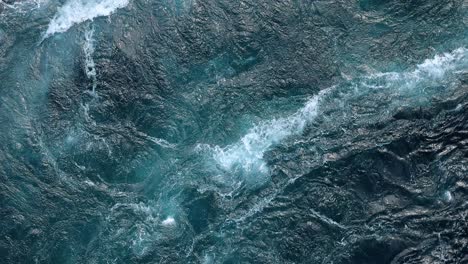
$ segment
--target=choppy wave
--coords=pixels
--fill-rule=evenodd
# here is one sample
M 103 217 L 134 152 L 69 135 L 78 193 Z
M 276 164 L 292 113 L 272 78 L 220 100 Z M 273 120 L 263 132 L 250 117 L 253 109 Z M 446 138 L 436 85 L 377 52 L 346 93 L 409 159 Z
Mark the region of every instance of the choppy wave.
M 262 123 L 250 129 L 246 135 L 241 138 L 238 142 L 225 147 L 215 146 L 202 146 L 212 151 L 214 160 L 220 165 L 223 170 L 238 172 L 244 174 L 258 173 L 265 174 L 269 171 L 263 159 L 263 154 L 272 146 L 280 142 L 290 136 L 302 133 L 307 124 L 317 115 L 318 104 L 323 92 L 313 97 L 307 102 L 305 106 L 290 116 L 271 120 Z
M 92 20 L 97 17 L 105 16 L 109 16 L 118 9 L 126 7 L 130 2 L 127 0 L 78 0 L 74 1 L 69 1 L 62 6 L 49 24 L 47 31 L 45 32 L 44 39 L 57 33 L 61 33 L 65 32 L 75 25 L 88 20 Z
M 4 89 L 0 99 L 0 120 L 5 131 L 0 132 L 0 185 L 4 217 L 0 234 L 8 243 L 0 243 L 4 263 L 160 263 L 402 263 L 462 261 L 467 230 L 461 223 L 466 209 L 467 136 L 467 48 L 460 48 L 444 54 L 433 51 L 464 46 L 462 1 L 429 1 L 421 5 L 404 5 L 400 1 L 384 3 L 380 1 L 320 1 L 313 5 L 295 2 L 220 1 L 40 0 L 0 0 L 0 64 Z
M 315 129 L 324 129 L 321 124 L 313 122 L 324 115 L 329 122 L 335 122 L 338 127 L 345 122 L 356 122 L 347 120 L 347 116 L 353 115 L 352 105 L 361 99 L 360 95 L 376 91 L 384 97 L 396 92 L 403 100 L 426 95 L 417 91 L 427 86 L 445 84 L 450 81 L 452 73 L 466 70 L 467 60 L 467 48 L 460 48 L 449 53 L 445 53 L 426 60 L 407 71 L 401 72 L 375 73 L 323 90 L 317 95 L 308 101 L 305 106 L 290 116 L 265 122 L 253 127 L 250 131 L 237 142 L 226 147 L 214 146 L 208 146 L 209 153 L 218 166 L 232 173 L 239 171 L 246 173 L 255 172 L 254 177 L 261 177 L 269 171 L 263 158 L 264 152 L 288 137 L 301 135 L 309 124 Z M 256 202 L 247 209 L 237 209 L 235 216 L 225 222 L 235 221 L 237 227 L 242 229 L 249 225 L 251 219 L 262 214 L 268 207 L 272 206 L 278 196 L 285 193 L 283 191 L 304 175 L 302 174 L 288 179 L 276 186 L 275 190 Z M 332 217 L 310 208 L 307 216 L 321 223 L 336 229 L 347 230 L 348 226 L 343 224 Z M 392 105 L 386 105 L 389 109 L 380 109 L 376 101 L 375 111 L 378 115 L 382 115 L 386 112 L 394 110 Z M 449 203 L 453 199 L 452 194 L 448 191 L 443 193 L 443 200 Z M 394 102 L 398 104 L 403 102 Z
M 412 70 L 405 72 L 392 72 L 372 74 L 358 80 L 352 80 L 351 89 L 346 85 L 337 85 L 324 90 L 309 100 L 304 106 L 292 115 L 264 122 L 253 127 L 238 142 L 224 147 L 203 145 L 203 149 L 208 149 L 214 161 L 224 170 L 234 174 L 239 173 L 246 175 L 255 174 L 255 178 L 268 173 L 268 168 L 263 158 L 264 153 L 272 147 L 290 136 L 299 135 L 304 131 L 305 127 L 319 115 L 322 107 L 335 107 L 335 92 L 340 93 L 341 105 L 346 105 L 355 95 L 369 92 L 369 89 L 379 89 L 390 90 L 404 96 L 415 92 L 413 88 L 426 84 L 435 83 L 444 79 L 448 73 L 463 69 L 467 63 L 467 48 L 459 48 L 451 52 L 438 55 L 431 59 L 427 59 Z M 338 109 L 343 112 L 347 109 Z
M 448 73 L 459 69 L 466 64 L 467 48 L 461 47 L 449 53 L 438 54 L 433 59 L 427 59 L 422 63 L 416 66 L 414 70 L 406 72 L 390 72 L 373 74 L 367 77 L 367 80 L 372 81 L 380 81 L 380 85 L 375 86 L 375 88 L 381 88 L 391 86 L 397 86 L 401 89 L 404 88 L 408 89 L 414 87 L 422 82 L 433 81 L 437 81 L 443 79 L 446 75 Z M 368 86 L 369 82 L 364 82 L 360 85 Z

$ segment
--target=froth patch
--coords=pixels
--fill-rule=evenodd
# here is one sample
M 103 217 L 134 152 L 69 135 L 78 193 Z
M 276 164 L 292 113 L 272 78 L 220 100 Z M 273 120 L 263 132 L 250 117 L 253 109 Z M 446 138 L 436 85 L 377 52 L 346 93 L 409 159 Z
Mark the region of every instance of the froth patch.
M 93 55 L 95 50 L 94 45 L 94 28 L 91 28 L 85 32 L 85 41 L 83 46 L 83 50 L 85 55 L 85 72 L 87 76 L 92 82 L 92 90 L 91 94 L 96 97 L 97 78 L 96 67 L 95 63 L 93 59 Z
M 467 63 L 467 48 L 460 48 L 449 53 L 445 53 L 426 60 L 409 71 L 403 72 L 394 72 L 378 73 L 348 81 L 347 85 L 337 85 L 321 91 L 318 95 L 313 97 L 300 109 L 295 114 L 263 122 L 254 126 L 238 141 L 226 147 L 205 145 L 198 145 L 197 150 L 208 151 L 217 168 L 234 175 L 242 175 L 244 181 L 249 181 L 253 178 L 258 179 L 267 174 L 269 170 L 266 163 L 263 159 L 264 153 L 273 146 L 292 136 L 296 136 L 302 134 L 306 126 L 314 120 L 321 112 L 325 109 L 336 107 L 337 112 L 353 110 L 345 105 L 359 96 L 371 92 L 375 92 L 377 88 L 382 89 L 383 94 L 392 93 L 409 100 L 413 97 L 419 100 L 425 97 L 415 88 L 442 81 L 452 73 L 465 68 Z M 341 100 L 340 105 L 334 106 L 337 99 Z M 222 175 L 216 176 L 222 180 L 226 178 Z M 391 110 L 391 105 L 386 106 Z M 339 94 L 341 98 L 335 97 Z
M 449 74 L 466 68 L 468 49 L 461 47 L 449 53 L 445 53 L 433 56 L 433 58 L 424 60 L 421 64 L 416 65 L 415 70 L 404 72 L 394 72 L 378 73 L 365 77 L 366 81 L 360 84 L 369 87 L 372 83 L 374 88 L 387 88 L 396 86 L 400 87 L 400 90 L 405 89 L 412 89 L 424 82 L 430 82 L 439 81 L 445 78 Z
M 231 145 L 225 147 L 215 146 L 202 146 L 210 151 L 213 159 L 223 170 L 246 176 L 254 174 L 258 176 L 268 174 L 268 169 L 267 165 L 263 159 L 264 153 L 273 146 L 291 136 L 301 134 L 304 130 L 308 123 L 312 121 L 317 115 L 319 101 L 323 94 L 323 92 L 318 95 L 313 97 L 306 103 L 304 107 L 300 109 L 292 115 L 263 122 L 253 127 L 237 142 Z
M 427 59 L 422 63 L 417 66 L 415 73 L 418 75 L 428 76 L 434 78 L 443 78 L 447 72 L 454 70 L 460 64 L 457 62 L 463 62 L 466 58 L 467 48 L 459 48 L 450 53 L 445 53 L 441 55 L 437 55 L 431 59 Z
M 49 24 L 48 28 L 44 36 L 44 39 L 57 33 L 65 32 L 73 26 L 73 25 L 102 16 L 108 16 L 120 8 L 128 6 L 129 0 L 70 0 L 61 7 L 58 10 L 56 14 Z
M 162 221 L 162 225 L 165 226 L 169 227 L 170 226 L 175 226 L 176 224 L 176 222 L 174 218 L 169 216 L 170 217 L 168 217 L 164 220 Z

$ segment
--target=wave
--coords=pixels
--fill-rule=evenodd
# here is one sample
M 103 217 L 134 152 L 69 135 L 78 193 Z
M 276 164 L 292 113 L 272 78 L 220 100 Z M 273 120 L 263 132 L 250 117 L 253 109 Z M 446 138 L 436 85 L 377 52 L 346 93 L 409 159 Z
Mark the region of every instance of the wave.
M 447 73 L 461 69 L 466 65 L 466 58 L 468 49 L 461 47 L 449 53 L 445 53 L 438 55 L 431 59 L 427 59 L 422 63 L 416 66 L 414 70 L 406 72 L 391 72 L 371 74 L 366 79 L 369 81 L 380 82 L 380 86 L 374 86 L 374 88 L 382 88 L 392 86 L 397 86 L 401 88 L 413 88 L 417 85 L 423 83 L 421 82 L 439 81 L 445 77 Z M 369 88 L 369 83 L 365 81 L 359 84 Z
M 421 96 L 414 88 L 418 86 L 423 87 L 439 83 L 450 73 L 466 69 L 467 61 L 467 48 L 459 48 L 450 53 L 445 53 L 426 60 L 412 70 L 405 72 L 392 72 L 371 74 L 362 78 L 352 80 L 348 83 L 331 87 L 323 90 L 318 94 L 310 99 L 304 106 L 295 113 L 289 116 L 260 123 L 249 130 L 238 142 L 224 147 L 204 145 L 198 145 L 203 149 L 208 151 L 218 167 L 225 171 L 236 174 L 251 175 L 255 174 L 256 177 L 267 174 L 269 170 L 263 158 L 265 152 L 282 141 L 289 137 L 302 134 L 307 125 L 311 123 L 317 116 L 321 115 L 320 112 L 346 116 L 348 111 L 354 111 L 350 107 L 350 101 L 361 95 L 377 91 L 389 91 L 397 94 L 397 99 L 401 101 L 402 97 Z M 338 116 L 330 116 L 328 120 L 338 120 Z M 386 106 L 390 108 L 396 103 L 389 100 L 391 105 Z M 392 109 L 384 109 L 388 111 Z
M 97 17 L 108 16 L 115 12 L 118 9 L 126 7 L 129 3 L 129 0 L 70 0 L 58 9 L 57 13 L 49 24 L 44 36 L 43 40 L 57 33 L 61 33 L 65 32 L 75 25 L 90 20 L 92 20 Z
M 271 120 L 262 123 L 250 129 L 247 134 L 240 139 L 237 143 L 224 147 L 203 145 L 201 147 L 210 151 L 213 155 L 214 160 L 219 164 L 222 169 L 244 174 L 256 173 L 260 173 L 264 174 L 268 172 L 267 166 L 263 159 L 263 154 L 272 146 L 293 135 L 301 134 L 310 120 L 316 117 L 319 102 L 325 91 L 324 91 L 313 97 L 305 104 L 305 106 L 290 116 Z

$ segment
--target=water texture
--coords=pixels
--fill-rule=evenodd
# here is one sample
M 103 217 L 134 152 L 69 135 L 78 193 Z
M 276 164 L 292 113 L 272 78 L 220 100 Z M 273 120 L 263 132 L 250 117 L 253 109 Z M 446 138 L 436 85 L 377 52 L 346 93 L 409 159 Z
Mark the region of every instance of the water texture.
M 391 0 L 317 1 L 93 0 L 0 0 L 0 263 L 378 263 L 468 263 L 468 41 L 467 37 L 468 5 L 462 0 L 414 1 Z

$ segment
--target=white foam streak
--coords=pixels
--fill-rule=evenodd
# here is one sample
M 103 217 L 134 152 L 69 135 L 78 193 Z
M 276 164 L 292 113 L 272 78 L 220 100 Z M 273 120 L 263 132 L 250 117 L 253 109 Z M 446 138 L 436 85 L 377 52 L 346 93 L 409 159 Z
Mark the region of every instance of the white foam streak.
M 451 53 L 445 53 L 441 55 L 437 55 L 432 59 L 426 59 L 422 64 L 418 65 L 416 69 L 413 74 L 419 77 L 430 77 L 439 79 L 444 77 L 447 72 L 452 71 L 458 66 L 457 62 L 466 59 L 467 48 L 459 48 Z
M 92 20 L 97 17 L 105 16 L 109 16 L 118 9 L 126 7 L 129 4 L 129 0 L 70 0 L 59 8 L 57 13 L 51 21 L 45 34 L 44 39 L 57 33 L 61 33 L 65 32 L 73 26 L 73 25 L 81 23 L 88 20 Z
M 391 72 L 374 74 L 367 77 L 368 80 L 375 81 L 383 81 L 381 88 L 393 85 L 399 85 L 399 89 L 411 89 L 422 82 L 427 81 L 437 81 L 443 79 L 447 73 L 457 70 L 460 67 L 466 66 L 466 62 L 467 48 L 459 48 L 451 52 L 438 55 L 431 59 L 427 59 L 422 63 L 416 66 L 415 70 L 407 72 Z M 368 83 L 362 83 L 365 85 Z
M 242 173 L 266 173 L 268 169 L 263 159 L 264 153 L 272 146 L 293 135 L 301 134 L 307 125 L 313 118 L 317 116 L 317 109 L 320 98 L 323 94 L 323 92 L 309 100 L 304 107 L 290 116 L 272 120 L 265 122 L 253 127 L 240 141 L 232 145 L 222 148 L 218 146 L 211 148 L 213 152 L 213 157 L 218 164 L 225 170 L 231 170 L 238 171 Z
M 246 175 L 253 173 L 257 176 L 268 173 L 267 165 L 263 160 L 264 153 L 273 146 L 291 136 L 300 135 L 308 124 L 312 122 L 319 113 L 320 108 L 343 108 L 334 110 L 347 111 L 343 107 L 358 94 L 364 94 L 376 88 L 383 88 L 391 93 L 396 92 L 403 96 L 410 96 L 410 94 L 418 94 L 415 88 L 418 84 L 423 90 L 426 85 L 433 85 L 441 82 L 451 73 L 461 70 L 466 70 L 467 58 L 467 48 L 460 48 L 452 52 L 436 56 L 432 59 L 428 59 L 416 66 L 414 70 L 400 73 L 393 72 L 373 74 L 360 79 L 351 81 L 353 89 L 349 90 L 349 86 L 334 86 L 322 91 L 307 102 L 305 106 L 292 115 L 262 123 L 254 127 L 236 143 L 224 147 L 203 145 L 203 149 L 208 149 L 214 161 L 224 170 L 234 174 L 239 173 Z M 335 105 L 336 95 L 332 95 L 336 90 L 341 96 L 339 105 Z
M 94 45 L 94 37 L 93 39 L 94 32 L 94 28 L 91 28 L 85 32 L 85 41 L 83 47 L 83 51 L 85 55 L 85 72 L 89 80 L 90 78 L 92 82 L 92 95 L 96 95 L 97 80 L 97 76 L 96 72 L 95 63 L 93 59 L 93 55 L 95 50 Z

